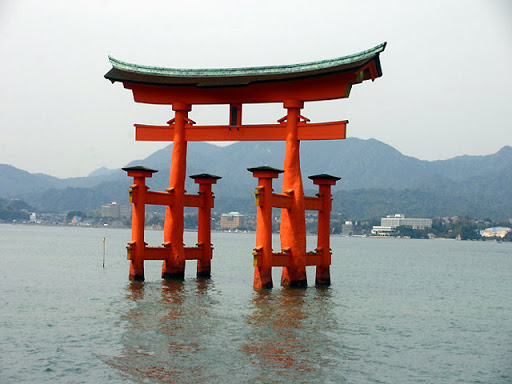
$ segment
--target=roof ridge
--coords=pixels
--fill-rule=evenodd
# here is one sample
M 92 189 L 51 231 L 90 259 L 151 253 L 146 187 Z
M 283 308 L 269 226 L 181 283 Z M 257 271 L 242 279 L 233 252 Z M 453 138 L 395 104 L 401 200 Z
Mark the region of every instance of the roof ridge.
M 229 77 L 246 76 L 268 74 L 293 73 L 316 70 L 337 66 L 363 60 L 377 55 L 385 49 L 387 43 L 384 42 L 374 47 L 351 55 L 335 58 L 303 63 L 279 65 L 256 67 L 220 68 L 173 68 L 152 66 L 129 63 L 115 58 L 109 55 L 109 60 L 113 67 L 120 70 L 136 73 L 149 74 L 160 76 L 187 77 L 199 76 L 204 77 L 214 77 L 218 76 Z

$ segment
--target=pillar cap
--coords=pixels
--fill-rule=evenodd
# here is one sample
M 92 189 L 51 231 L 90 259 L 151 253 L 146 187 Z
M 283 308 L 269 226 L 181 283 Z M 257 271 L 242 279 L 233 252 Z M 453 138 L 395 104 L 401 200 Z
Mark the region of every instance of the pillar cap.
M 143 165 L 137 165 L 139 166 L 125 167 L 121 169 L 127 172 L 130 171 L 146 171 L 151 173 L 155 173 L 159 171 L 157 170 L 156 170 L 142 166 Z
M 328 184 L 333 185 L 342 178 L 340 177 L 339 177 L 324 173 L 323 173 L 321 174 L 320 174 L 308 176 L 309 179 L 313 180 L 314 185 L 315 184 Z
M 139 177 L 152 177 L 152 174 L 158 172 L 158 170 L 151 169 L 140 165 L 137 166 L 127 167 L 122 168 L 122 170 L 127 172 L 128 176 Z
M 314 180 L 324 179 L 325 180 L 333 180 L 337 181 L 341 179 L 341 177 L 339 177 L 324 173 L 323 173 L 321 174 L 320 174 L 308 176 L 309 179 Z
M 190 175 L 189 177 L 195 180 L 198 179 L 213 179 L 217 180 L 222 178 L 222 177 L 206 173 L 202 173 L 200 174 Z
M 263 166 L 255 167 L 246 169 L 250 172 L 275 172 L 279 174 L 284 172 L 284 170 L 278 169 L 265 165 Z
M 253 173 L 253 177 L 261 179 L 261 178 L 265 179 L 269 179 L 278 178 L 280 173 L 282 173 L 285 171 L 275 168 L 266 165 L 264 166 L 255 167 L 251 168 L 247 168 L 247 170 Z

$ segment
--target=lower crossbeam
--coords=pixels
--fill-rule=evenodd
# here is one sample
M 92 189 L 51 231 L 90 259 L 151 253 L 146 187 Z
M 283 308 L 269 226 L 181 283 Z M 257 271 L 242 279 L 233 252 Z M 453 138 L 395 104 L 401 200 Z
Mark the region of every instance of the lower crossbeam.
M 170 247 L 144 247 L 144 260 L 167 260 L 170 255 Z M 185 260 L 201 260 L 204 252 L 204 248 L 200 247 L 184 247 L 185 255 Z

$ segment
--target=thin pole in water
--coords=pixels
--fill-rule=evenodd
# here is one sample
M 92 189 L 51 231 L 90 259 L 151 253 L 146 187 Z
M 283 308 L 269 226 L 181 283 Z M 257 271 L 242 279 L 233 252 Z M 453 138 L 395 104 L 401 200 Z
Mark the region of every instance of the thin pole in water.
M 103 268 L 105 268 L 105 251 L 106 239 L 107 238 L 103 237 Z

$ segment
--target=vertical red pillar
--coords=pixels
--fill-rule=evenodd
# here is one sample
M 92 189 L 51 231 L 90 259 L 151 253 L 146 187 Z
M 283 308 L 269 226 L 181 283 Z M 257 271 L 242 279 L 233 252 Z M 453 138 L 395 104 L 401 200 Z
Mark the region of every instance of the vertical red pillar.
M 271 268 L 272 270 L 272 178 L 276 178 L 284 171 L 266 166 L 261 167 L 248 168 L 248 171 L 252 172 L 254 177 L 258 178 L 258 186 L 255 193 L 257 209 L 257 225 L 255 254 L 254 289 L 269 288 L 273 287 Z
M 195 183 L 199 184 L 199 194 L 203 200 L 203 204 L 198 209 L 198 245 L 202 250 L 202 254 L 197 263 L 197 277 L 207 278 L 211 277 L 211 261 L 213 252 L 211 241 L 211 210 L 213 207 L 214 197 L 212 191 L 212 184 L 216 184 L 217 180 L 222 178 L 218 176 L 207 174 L 200 174 L 196 175 L 191 175 L 190 178 L 194 179 Z
M 316 266 L 316 273 L 315 284 L 318 286 L 330 286 L 330 268 L 331 260 L 330 237 L 330 217 L 332 206 L 331 186 L 336 184 L 336 182 L 341 178 L 325 174 L 320 174 L 307 177 L 316 185 L 319 185 L 319 192 L 318 196 L 322 201 L 322 208 L 318 211 L 317 251 L 321 253 L 320 260 L 320 264 Z
M 183 241 L 184 221 L 184 201 L 185 187 L 186 165 L 187 143 L 185 139 L 185 126 L 187 121 L 188 113 L 191 109 L 190 105 L 182 103 L 173 103 L 173 109 L 175 112 L 173 145 L 170 175 L 170 180 L 168 192 L 174 194 L 173 206 L 167 208 L 164 226 L 164 243 L 169 244 L 170 252 L 168 259 L 164 260 L 162 268 L 162 277 L 166 278 L 183 279 L 185 271 L 185 254 Z
M 281 236 L 281 249 L 289 249 L 291 253 L 291 265 L 283 268 L 281 281 L 281 285 L 286 286 L 304 287 L 307 286 L 306 270 L 306 235 L 305 212 L 304 197 L 300 165 L 300 156 L 299 152 L 300 142 L 298 139 L 298 125 L 300 110 L 303 106 L 303 101 L 289 100 L 284 102 L 284 107 L 288 109 L 287 120 L 287 130 L 283 180 L 283 193 L 291 195 L 291 208 L 287 209 L 282 209 L 280 234 Z
M 130 201 L 132 204 L 132 238 L 128 248 L 128 256 L 130 263 L 129 279 L 132 280 L 144 281 L 144 254 L 145 246 L 144 237 L 145 215 L 145 193 L 148 188 L 145 182 L 145 178 L 150 177 L 157 171 L 140 166 L 122 168 L 127 172 L 129 177 L 134 177 L 134 182 L 130 189 Z

